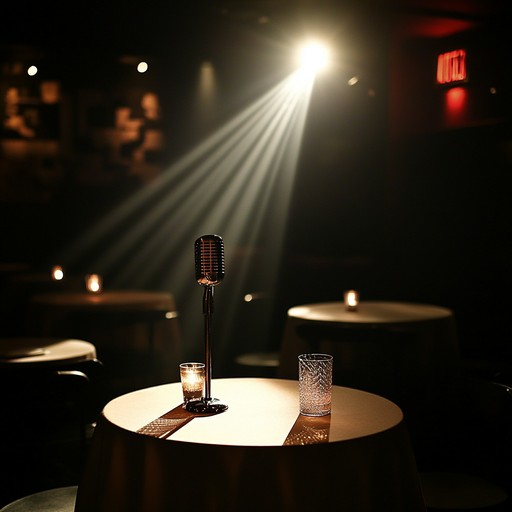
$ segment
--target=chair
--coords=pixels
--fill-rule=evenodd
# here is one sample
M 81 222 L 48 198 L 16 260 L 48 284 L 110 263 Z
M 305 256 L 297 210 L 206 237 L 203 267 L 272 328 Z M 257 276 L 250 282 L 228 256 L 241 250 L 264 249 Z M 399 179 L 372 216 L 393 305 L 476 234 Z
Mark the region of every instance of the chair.
M 0 509 L 0 512 L 74 512 L 77 490 L 77 485 L 50 489 L 31 494 L 16 500 L 6 505 Z
M 103 405 L 117 396 L 144 387 L 161 384 L 171 381 L 179 380 L 178 364 L 181 360 L 182 345 L 178 311 L 172 309 L 154 306 L 139 308 L 129 306 L 125 308 L 110 307 L 95 309 L 77 309 L 64 314 L 55 331 L 51 330 L 54 335 L 75 337 L 91 340 L 97 348 L 98 354 L 104 365 L 101 399 Z
M 75 484 L 79 476 L 86 457 L 89 439 L 99 412 L 96 387 L 101 385 L 102 363 L 97 358 L 86 361 L 43 367 L 26 367 L 13 365 L 13 369 L 3 366 L 0 370 L 0 384 L 2 391 L 0 403 L 3 419 L 0 423 L 0 456 L 5 467 L 10 469 L 4 473 L 0 499 L 10 500 L 26 493 L 36 491 L 41 484 L 47 487 Z
M 448 397 L 444 405 L 443 417 L 436 416 L 438 424 L 424 424 L 423 441 L 429 441 L 419 444 L 417 432 L 413 432 L 416 436 L 417 459 L 427 511 L 468 511 L 487 512 L 508 511 L 512 510 L 512 388 L 502 383 L 478 378 L 469 378 L 463 377 L 452 396 Z
M 79 439 L 84 442 L 88 423 L 95 422 L 100 410 L 100 405 L 96 403 L 96 388 L 101 385 L 103 364 L 98 358 L 90 360 L 66 364 L 57 364 L 39 368 L 33 366 L 29 367 L 17 366 L 11 369 L 4 366 L 0 367 L 0 384 L 3 390 L 1 401 L 4 413 L 9 415 L 11 420 L 3 424 L 1 428 L 7 428 L 12 436 L 22 440 L 33 421 L 26 422 L 28 418 L 34 418 L 36 414 L 41 426 L 46 425 L 52 428 L 66 417 L 67 423 L 75 426 Z

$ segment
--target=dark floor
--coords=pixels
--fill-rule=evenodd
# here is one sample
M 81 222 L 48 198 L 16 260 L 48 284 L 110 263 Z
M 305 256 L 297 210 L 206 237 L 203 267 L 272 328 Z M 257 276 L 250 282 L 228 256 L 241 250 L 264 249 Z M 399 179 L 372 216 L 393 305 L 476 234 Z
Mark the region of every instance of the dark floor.
M 77 485 L 79 481 L 93 429 L 93 425 L 87 426 L 85 442 L 82 438 L 76 422 L 63 421 L 59 426 L 55 425 L 51 434 L 45 433 L 44 437 L 36 434 L 25 442 L 2 443 L 0 449 L 0 458 L 3 468 L 3 475 L 0 486 L 0 507 L 26 495 L 52 488 Z M 38 428 L 38 421 L 35 417 L 31 428 L 35 433 Z
M 451 425 L 444 425 L 441 431 L 435 423 L 428 424 L 428 416 L 419 429 L 413 423 L 409 424 L 413 442 L 418 443 L 417 460 L 420 472 L 436 471 L 480 473 L 504 479 L 508 489 L 512 489 L 511 483 L 505 480 L 512 478 L 506 454 L 511 453 L 512 396 L 501 396 L 502 389 L 485 389 L 473 385 L 482 379 L 486 385 L 495 378 L 510 383 L 510 373 L 498 375 L 496 368 L 485 361 L 473 361 L 463 369 L 469 379 L 461 388 L 462 398 L 450 412 L 455 419 Z M 78 484 L 94 429 L 91 414 L 86 414 L 87 426 L 84 439 L 80 424 L 82 417 L 76 415 L 77 409 L 73 405 L 52 412 L 50 420 L 35 408 L 17 418 L 24 424 L 18 424 L 14 433 L 14 425 L 4 425 L 0 446 L 0 455 L 4 471 L 0 486 L 0 507 L 23 496 L 51 488 Z M 268 368 L 246 367 L 240 369 L 240 376 L 272 376 Z M 508 502 L 485 510 L 492 511 L 508 511 L 512 504 Z M 502 418 L 501 404 L 506 408 Z M 480 408 L 483 404 L 483 412 L 480 416 Z
M 60 425 L 60 429 L 55 428 L 46 439 L 42 440 L 36 435 L 23 446 L 2 446 L 0 455 L 4 469 L 4 475 L 0 489 L 0 508 L 14 500 L 26 495 L 48 489 L 78 484 L 92 434 L 94 430 L 93 424 L 88 427 L 86 439 L 83 445 L 76 423 L 63 421 Z M 439 502 L 445 501 L 451 492 L 455 496 L 465 496 L 475 491 L 471 488 L 464 489 L 446 489 L 441 486 L 433 487 L 429 485 L 428 493 L 429 499 Z M 445 471 L 449 474 L 461 473 L 460 464 L 453 465 L 448 459 L 441 465 L 430 466 L 426 464 L 419 468 L 421 472 L 430 475 L 432 470 L 442 477 Z M 483 512 L 506 512 L 512 510 L 512 505 L 509 498 L 507 502 L 484 509 L 477 509 Z M 427 508 L 427 512 L 440 511 L 444 509 L 434 507 Z M 474 466 L 461 472 L 473 475 Z M 476 449 L 474 457 L 476 462 L 478 454 Z M 37 429 L 37 420 L 32 428 Z M 423 461 L 418 461 L 421 466 Z M 38 445 L 41 440 L 42 444 Z

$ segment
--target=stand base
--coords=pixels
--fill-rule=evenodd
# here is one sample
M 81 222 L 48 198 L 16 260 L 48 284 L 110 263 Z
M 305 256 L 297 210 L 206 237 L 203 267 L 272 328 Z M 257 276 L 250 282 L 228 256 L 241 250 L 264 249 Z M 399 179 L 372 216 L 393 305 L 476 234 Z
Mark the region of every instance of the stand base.
M 221 403 L 218 399 L 212 398 L 201 398 L 201 399 L 188 402 L 185 407 L 187 411 L 202 414 L 217 414 L 226 411 L 229 407 L 225 404 Z

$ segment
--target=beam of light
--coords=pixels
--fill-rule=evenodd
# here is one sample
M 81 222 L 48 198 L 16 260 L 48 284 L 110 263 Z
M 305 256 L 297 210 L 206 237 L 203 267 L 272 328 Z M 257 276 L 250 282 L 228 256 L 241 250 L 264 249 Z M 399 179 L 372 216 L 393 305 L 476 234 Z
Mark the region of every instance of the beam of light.
M 209 233 L 222 235 L 225 244 L 226 276 L 219 291 L 223 306 L 216 308 L 225 314 L 224 329 L 229 332 L 244 294 L 257 288 L 272 293 L 276 280 L 289 204 L 313 81 L 304 83 L 299 71 L 288 77 L 254 102 L 177 161 L 159 177 L 138 192 L 69 246 L 65 258 L 69 264 L 83 259 L 106 276 L 113 287 L 152 288 L 166 289 L 174 294 L 180 313 L 181 325 L 186 345 L 201 345 L 201 291 L 194 278 L 193 242 L 199 236 Z M 220 342 L 227 342 L 229 335 L 221 336 Z M 271 321 L 261 318 L 262 323 Z

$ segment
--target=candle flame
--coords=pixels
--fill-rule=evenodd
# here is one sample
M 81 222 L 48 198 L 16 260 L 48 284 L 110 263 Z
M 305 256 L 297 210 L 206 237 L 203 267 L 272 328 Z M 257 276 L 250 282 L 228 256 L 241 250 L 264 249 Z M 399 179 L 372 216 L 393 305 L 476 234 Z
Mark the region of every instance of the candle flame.
M 359 303 L 359 295 L 357 291 L 353 290 L 348 290 L 344 295 L 344 299 L 345 305 L 347 309 L 352 311 L 356 310 Z
M 91 274 L 86 277 L 86 286 L 88 291 L 95 293 L 97 293 L 101 291 L 102 285 L 101 277 L 99 275 L 95 274 Z

